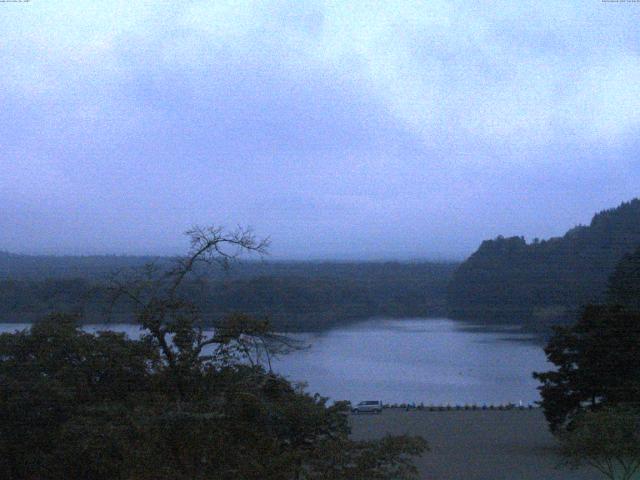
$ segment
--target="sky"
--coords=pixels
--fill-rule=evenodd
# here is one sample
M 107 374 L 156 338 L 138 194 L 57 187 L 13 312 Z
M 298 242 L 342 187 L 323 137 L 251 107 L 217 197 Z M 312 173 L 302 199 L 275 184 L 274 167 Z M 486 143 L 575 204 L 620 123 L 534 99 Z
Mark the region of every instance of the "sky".
M 474 251 L 482 240 L 502 235 L 547 238 L 589 221 L 594 213 L 640 195 L 640 3 L 600 1 L 398 1 L 390 2 L 272 1 L 33 1 L 0 3 L 0 250 L 36 254 L 176 254 L 188 248 L 183 232 L 193 225 L 251 226 L 258 236 L 271 238 L 271 257 L 277 259 L 462 259 Z

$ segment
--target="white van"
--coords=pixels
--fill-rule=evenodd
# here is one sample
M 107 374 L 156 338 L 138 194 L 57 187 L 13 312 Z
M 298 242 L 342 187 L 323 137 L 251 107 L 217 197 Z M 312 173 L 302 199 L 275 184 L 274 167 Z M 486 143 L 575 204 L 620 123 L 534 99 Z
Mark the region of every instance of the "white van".
M 381 401 L 362 401 L 355 406 L 352 410 L 353 413 L 356 414 L 367 412 L 377 413 L 381 413 L 383 406 Z

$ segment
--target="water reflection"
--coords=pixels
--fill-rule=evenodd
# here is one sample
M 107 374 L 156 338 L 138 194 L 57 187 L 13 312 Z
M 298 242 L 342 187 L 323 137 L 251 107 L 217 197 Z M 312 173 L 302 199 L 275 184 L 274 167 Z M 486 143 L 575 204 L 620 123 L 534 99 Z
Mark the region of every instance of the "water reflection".
M 292 380 L 304 379 L 308 382 L 309 390 L 336 399 L 362 400 L 370 398 L 392 403 L 410 402 L 430 404 L 473 404 L 530 403 L 538 400 L 537 384 L 531 377 L 531 371 L 548 368 L 543 351 L 539 346 L 527 342 L 503 340 L 522 340 L 529 337 L 518 333 L 469 331 L 449 319 L 403 319 L 399 320 L 375 320 L 333 330 L 322 335 L 298 335 L 311 345 L 308 350 L 291 354 L 276 361 L 273 367 Z

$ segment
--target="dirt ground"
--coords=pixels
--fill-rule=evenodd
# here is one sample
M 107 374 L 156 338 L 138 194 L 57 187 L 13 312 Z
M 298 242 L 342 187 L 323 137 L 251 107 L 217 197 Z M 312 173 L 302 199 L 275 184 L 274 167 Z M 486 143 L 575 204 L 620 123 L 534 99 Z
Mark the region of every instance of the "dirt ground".
M 593 480 L 604 478 L 593 468 L 574 470 L 558 465 L 561 461 L 556 452 L 556 442 L 549 432 L 541 410 L 475 411 L 405 411 L 401 409 L 386 409 L 380 415 L 372 414 L 350 415 L 353 437 L 357 439 L 375 439 L 388 433 L 397 434 L 422 435 L 429 443 L 431 450 L 416 461 L 423 479 L 438 480 Z

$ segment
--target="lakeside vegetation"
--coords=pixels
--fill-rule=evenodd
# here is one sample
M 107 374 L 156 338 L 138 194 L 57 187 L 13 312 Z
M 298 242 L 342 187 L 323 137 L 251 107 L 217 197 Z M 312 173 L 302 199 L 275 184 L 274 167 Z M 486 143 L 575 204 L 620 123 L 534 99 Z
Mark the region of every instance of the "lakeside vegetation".
M 345 322 L 377 316 L 400 317 L 438 316 L 446 313 L 446 286 L 457 264 L 429 262 L 268 262 L 248 261 L 236 263 L 228 270 L 202 268 L 181 287 L 183 294 L 198 306 L 206 323 L 212 324 L 231 313 L 238 312 L 269 319 L 274 328 L 288 330 L 322 330 Z M 169 268 L 172 259 L 145 257 L 36 257 L 0 254 L 0 313 L 0 322 L 32 322 L 54 312 L 81 314 L 84 322 L 126 321 L 132 310 L 130 302 L 122 301 L 112 306 L 110 301 L 109 278 L 114 271 L 127 272 L 153 262 L 160 271 Z
M 486 323 L 521 323 L 532 329 L 545 330 L 551 323 L 571 321 L 582 305 L 605 301 L 608 278 L 624 256 L 633 252 L 640 244 L 640 199 L 634 199 L 619 206 L 596 214 L 588 226 L 577 226 L 561 237 L 527 243 L 523 237 L 501 237 L 483 242 L 475 253 L 459 266 L 453 276 L 448 289 L 449 316 L 456 319 L 480 321 Z

